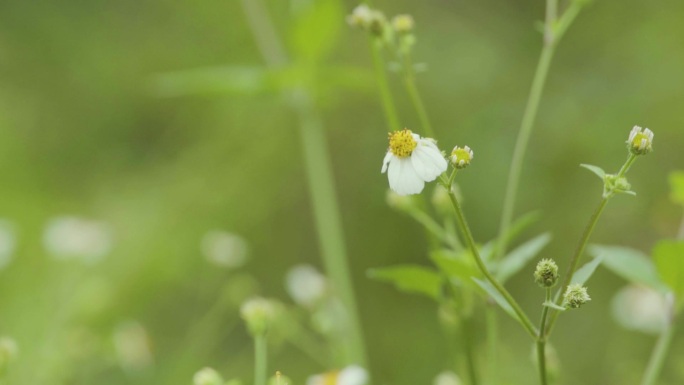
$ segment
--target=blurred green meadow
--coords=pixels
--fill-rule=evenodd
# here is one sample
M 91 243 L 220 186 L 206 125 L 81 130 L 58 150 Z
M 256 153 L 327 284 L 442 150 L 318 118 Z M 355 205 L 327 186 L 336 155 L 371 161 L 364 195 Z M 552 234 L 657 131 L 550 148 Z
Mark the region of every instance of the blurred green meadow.
M 377 93 L 367 38 L 344 23 L 356 2 L 325 0 L 332 5 L 302 28 L 302 16 L 315 0 L 264 1 L 294 66 L 268 72 L 239 1 L 76 1 L 44 2 L 1 0 L 0 9 L 0 335 L 15 339 L 19 353 L 9 367 L 6 384 L 190 384 L 195 371 L 210 365 L 227 377 L 252 382 L 253 347 L 238 310 L 241 302 L 255 293 L 293 305 L 285 289 L 287 269 L 303 263 L 322 268 L 297 119 L 282 89 L 304 81 L 314 89 L 313 102 L 324 123 L 350 263 L 374 384 L 429 384 L 439 372 L 452 367 L 434 303 L 367 278 L 368 269 L 400 263 L 430 265 L 423 229 L 386 204 L 387 177 L 380 173 L 388 132 Z M 669 199 L 668 173 L 684 169 L 684 30 L 682 1 L 596 0 L 582 12 L 560 44 L 552 65 L 523 172 L 515 216 L 539 209 L 543 218 L 526 231 L 523 240 L 548 230 L 554 237 L 541 256 L 555 259 L 564 267 L 601 192 L 600 182 L 578 164 L 591 163 L 616 171 L 625 159 L 625 139 L 635 123 L 655 131 L 654 152 L 634 165 L 629 178 L 638 197 L 618 196 L 611 202 L 592 239 L 593 243 L 626 245 L 649 254 L 656 241 L 676 236 L 683 210 Z M 497 234 L 509 163 L 541 45 L 538 23 L 544 15 L 544 2 L 528 0 L 377 1 L 373 4 L 390 15 L 409 12 L 416 20 L 415 62 L 426 63 L 417 80 L 441 144 L 468 144 L 477 154 L 472 166 L 458 177 L 465 209 L 477 240 L 486 242 Z M 593 301 L 579 312 L 562 317 L 553 343 L 562 362 L 560 384 L 637 384 L 656 338 L 618 327 L 611 315 L 611 299 L 626 282 L 600 267 L 590 284 Z M 529 384 L 536 379 L 530 341 L 514 322 L 501 316 L 500 371 L 507 384 Z M 287 339 L 274 336 L 269 354 L 269 371 L 280 370 L 302 385 L 309 375 L 330 370 Z M 535 317 L 540 298 L 532 280 L 533 264 L 509 281 L 508 288 Z M 684 377 L 684 342 L 676 336 L 660 383 L 678 385 Z M 404 127 L 418 127 L 418 121 L 397 77 L 389 76 Z M 237 246 L 241 256 L 236 261 L 223 250 Z M 476 345 L 484 349 L 483 332 L 474 336 Z

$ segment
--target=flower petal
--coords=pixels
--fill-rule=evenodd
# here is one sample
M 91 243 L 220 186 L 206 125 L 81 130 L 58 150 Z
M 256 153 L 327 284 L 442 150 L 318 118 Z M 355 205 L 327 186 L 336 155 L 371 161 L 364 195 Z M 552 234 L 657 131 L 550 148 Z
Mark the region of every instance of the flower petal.
M 383 163 L 382 170 L 381 168 L 381 173 L 385 173 L 387 170 L 388 164 L 392 158 L 393 156 L 392 152 L 390 151 L 388 151 L 384 158 Z
M 433 145 L 427 145 L 421 141 L 411 155 L 411 160 L 414 168 L 422 180 L 427 182 L 432 181 L 447 170 L 448 164 L 441 152 Z
M 424 182 L 417 173 L 413 166 L 410 158 L 402 158 L 392 157 L 389 163 L 388 172 L 388 176 L 390 188 L 398 194 L 403 195 L 418 194 L 424 189 Z

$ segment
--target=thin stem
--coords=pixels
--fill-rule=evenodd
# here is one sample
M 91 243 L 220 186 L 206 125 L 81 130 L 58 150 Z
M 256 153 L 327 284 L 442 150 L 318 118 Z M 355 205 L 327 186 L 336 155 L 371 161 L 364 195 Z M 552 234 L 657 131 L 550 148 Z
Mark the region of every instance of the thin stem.
M 533 338 L 537 339 L 537 331 L 527 316 L 512 296 L 498 281 L 488 270 L 478 251 L 476 244 L 466 220 L 461 207 L 453 191 L 454 190 L 448 189 L 448 194 L 454 208 L 459 225 L 467 244 L 471 251 L 479 268 L 485 277 L 504 298 L 510 305 L 520 320 L 524 328 Z M 450 186 L 445 184 L 446 187 Z
M 523 162 L 536 117 L 544 87 L 555 50 L 558 43 L 578 14 L 582 6 L 579 1 L 573 2 L 557 21 L 557 0 L 547 0 L 544 36 L 544 45 L 536 69 L 515 146 L 512 160 L 510 166 L 499 228 L 498 242 L 495 255 L 499 259 L 506 253 L 507 241 L 505 236 L 508 232 L 513 218 L 515 202 L 519 186 Z
M 629 169 L 636 159 L 638 155 L 630 154 L 627 160 L 623 165 L 617 175 L 618 178 L 622 177 L 627 173 Z
M 310 97 L 308 90 L 300 87 L 284 93 L 287 100 L 299 117 L 300 123 L 299 127 L 304 153 L 306 172 L 323 262 L 335 291 L 344 305 L 349 317 L 348 338 L 344 339 L 344 354 L 347 365 L 354 363 L 366 366 L 366 358 L 364 345 L 351 278 L 342 228 L 338 201 L 335 190 L 332 168 L 325 137 L 323 123 Z M 287 64 L 283 46 L 275 33 L 262 33 L 263 28 L 275 30 L 263 4 L 258 0 L 243 0 L 242 4 L 248 20 L 249 25 L 267 64 L 272 67 L 279 67 Z
M 377 38 L 371 38 L 370 43 L 376 79 L 378 85 L 384 113 L 388 125 L 391 131 L 396 131 L 401 129 L 401 127 L 395 105 L 389 86 L 385 69 L 385 63 L 381 53 L 382 48 Z
M 266 385 L 267 373 L 267 343 L 265 335 L 261 334 L 254 337 L 255 349 L 255 372 L 254 376 L 255 380 L 255 385 Z
M 407 52 L 404 55 L 404 83 L 409 96 L 418 116 L 425 134 L 429 137 L 434 138 L 435 134 L 431 124 L 429 118 L 425 105 L 423 102 L 415 82 L 414 72 L 410 56 Z
M 674 335 L 674 322 L 669 322 L 662 331 L 655 346 L 645 372 L 640 385 L 655 385 L 658 377 L 661 371 L 668 354 L 668 351 Z
M 543 306 L 541 318 L 540 322 L 539 333 L 537 341 L 537 352 L 539 371 L 540 377 L 540 381 L 542 385 L 547 385 L 548 383 L 547 377 L 546 360 L 545 347 L 546 345 L 545 328 L 548 314 L 549 306 Z M 549 302 L 551 299 L 551 288 L 546 288 L 545 293 L 545 302 Z
M 488 298 L 485 309 L 485 316 L 487 336 L 488 356 L 488 363 L 489 383 L 494 384 L 499 384 L 498 368 L 499 370 L 498 361 L 498 341 L 499 337 L 498 328 L 498 319 L 496 311 L 496 305 L 492 298 Z

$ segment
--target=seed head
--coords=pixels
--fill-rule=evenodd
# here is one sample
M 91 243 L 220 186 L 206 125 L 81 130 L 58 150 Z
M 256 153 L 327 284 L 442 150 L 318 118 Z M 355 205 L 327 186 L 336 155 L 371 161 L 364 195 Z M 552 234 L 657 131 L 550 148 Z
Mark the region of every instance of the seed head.
M 578 308 L 585 304 L 591 300 L 590 296 L 588 295 L 587 288 L 579 284 L 572 284 L 568 286 L 568 287 L 564 295 L 564 303 L 566 307 L 573 308 Z
M 557 282 L 559 277 L 557 264 L 553 260 L 549 259 L 542 259 L 537 265 L 534 274 L 535 281 L 539 286 L 547 288 L 553 287 Z

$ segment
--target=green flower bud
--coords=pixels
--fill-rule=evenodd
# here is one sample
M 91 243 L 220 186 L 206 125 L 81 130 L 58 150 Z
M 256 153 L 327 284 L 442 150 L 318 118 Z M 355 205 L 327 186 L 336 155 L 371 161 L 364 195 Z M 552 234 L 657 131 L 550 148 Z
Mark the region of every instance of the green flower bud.
M 652 131 L 648 128 L 644 129 L 638 126 L 634 126 L 630 133 L 629 137 L 627 141 L 627 147 L 630 152 L 635 155 L 643 155 L 647 154 L 652 151 L 652 143 L 654 135 Z
M 241 316 L 245 321 L 250 332 L 254 336 L 264 335 L 268 328 L 275 318 L 276 314 L 276 306 L 272 301 L 262 298 L 257 297 L 246 301 L 242 305 L 240 309 Z
M 547 288 L 553 287 L 557 282 L 559 277 L 557 264 L 553 260 L 549 259 L 542 259 L 537 265 L 534 273 L 534 277 L 535 281 L 539 286 Z
M 468 145 L 462 148 L 457 146 L 452 150 L 449 158 L 453 166 L 458 169 L 462 169 L 468 166 L 471 162 L 474 156 L 474 154 Z
M 590 296 L 588 295 L 587 288 L 579 284 L 572 284 L 568 286 L 564 295 L 564 303 L 565 307 L 574 308 L 578 308 L 585 304 L 591 300 Z
M 207 367 L 195 373 L 193 377 L 193 385 L 223 385 L 224 381 L 221 375 L 215 370 L 211 368 Z

